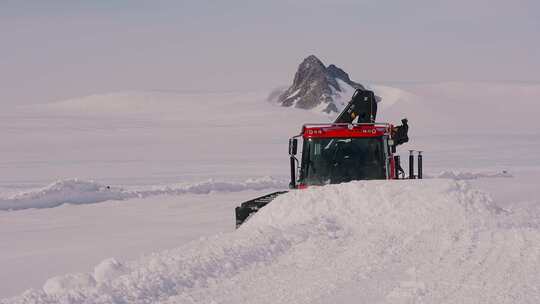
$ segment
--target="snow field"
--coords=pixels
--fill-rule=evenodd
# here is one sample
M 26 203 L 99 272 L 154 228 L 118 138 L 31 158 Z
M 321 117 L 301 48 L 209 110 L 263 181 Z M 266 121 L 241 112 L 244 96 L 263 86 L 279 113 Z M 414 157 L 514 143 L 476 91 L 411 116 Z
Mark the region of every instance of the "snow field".
M 40 289 L 48 278 L 67 273 L 88 272 L 86 278 L 68 288 L 65 282 L 77 282 L 75 274 L 69 279 L 49 280 L 46 290 L 59 295 L 70 288 L 77 290 L 106 286 L 134 272 L 131 261 L 143 254 L 177 247 L 204 236 L 233 230 L 233 209 L 240 202 L 265 194 L 268 190 L 231 191 L 254 176 L 274 176 L 286 183 L 288 168 L 286 149 L 287 139 L 298 132 L 302 123 L 331 121 L 332 117 L 311 111 L 280 108 L 264 101 L 267 92 L 256 92 L 187 94 L 173 91 L 133 91 L 91 96 L 47 105 L 8 109 L 0 121 L 1 150 L 0 199 L 5 206 L 24 205 L 27 209 L 0 212 L 0 298 L 14 296 L 29 288 Z M 251 295 L 247 290 L 238 293 L 239 302 L 252 302 L 255 296 L 264 299 L 279 297 L 276 285 L 292 295 L 286 298 L 291 302 L 301 302 L 310 297 L 324 303 L 370 302 L 428 302 L 429 295 L 444 298 L 436 302 L 463 303 L 478 298 L 479 286 L 504 286 L 484 293 L 496 302 L 502 302 L 522 287 L 503 287 L 521 274 L 521 284 L 525 290 L 513 303 L 534 302 L 536 275 L 519 267 L 537 269 L 537 233 L 540 229 L 539 189 L 537 185 L 540 174 L 538 153 L 540 138 L 536 123 L 540 85 L 511 83 L 440 83 L 388 84 L 373 86 L 381 98 L 379 120 L 397 123 L 404 116 L 409 118 L 411 141 L 402 147 L 401 156 L 405 158 L 409 149 L 425 150 L 425 176 L 465 179 L 489 192 L 496 204 L 508 210 L 485 220 L 488 228 L 475 233 L 458 232 L 460 242 L 449 242 L 448 257 L 441 254 L 442 260 L 417 253 L 418 261 L 397 263 L 400 257 L 388 256 L 386 266 L 375 265 L 373 275 L 351 262 L 357 254 L 349 242 L 356 233 L 334 239 L 310 236 L 304 243 L 294 243 L 280 255 L 270 256 L 270 260 L 232 271 L 229 279 L 188 280 L 202 283 L 200 288 L 184 288 L 178 302 L 230 302 L 232 292 L 252 281 L 269 285 L 266 289 L 259 285 Z M 359 242 L 368 253 L 377 248 L 384 256 L 384 244 L 374 231 Z M 419 234 L 414 240 L 425 241 L 424 247 L 440 248 L 438 237 Z M 463 255 L 466 262 L 453 262 L 458 248 L 469 248 L 472 253 Z M 282 244 L 282 231 L 264 231 L 265 235 L 273 233 L 275 243 Z M 27 190 L 47 184 L 59 180 L 48 193 L 45 188 Z M 306 277 L 312 287 L 291 283 Z M 440 262 L 440 269 L 452 270 L 444 278 L 436 269 Z M 218 237 L 200 241 L 209 248 Z M 471 283 L 476 276 L 479 282 L 492 274 L 493 281 Z M 345 251 L 350 252 L 351 259 L 336 259 Z M 267 273 L 277 278 L 270 283 L 263 280 Z M 232 291 L 221 300 L 226 283 Z M 505 169 L 513 178 L 501 178 Z M 507 282 L 500 279 L 504 272 L 509 273 Z M 347 277 L 350 268 L 359 274 Z M 163 291 L 164 299 L 175 293 Z M 448 296 L 444 297 L 443 286 L 447 286 Z M 343 240 L 338 247 L 332 240 Z M 109 189 L 105 185 L 124 185 Z M 512 252 L 523 254 L 517 259 Z M 468 285 L 472 296 L 465 292 Z M 189 265 L 189 258 L 181 253 Z
M 7 299 L 1 303 L 282 303 L 329 303 L 338 298 L 342 302 L 415 303 L 538 303 L 540 299 L 540 232 L 515 219 L 510 212 L 494 206 L 487 195 L 473 188 L 465 181 L 440 180 L 415 181 L 371 181 L 316 187 L 302 191 L 295 191 L 279 197 L 236 231 L 198 240 L 177 248 L 129 262 L 105 260 L 96 267 L 93 273 L 62 276 L 49 279 L 42 290 L 30 290 L 15 298 Z

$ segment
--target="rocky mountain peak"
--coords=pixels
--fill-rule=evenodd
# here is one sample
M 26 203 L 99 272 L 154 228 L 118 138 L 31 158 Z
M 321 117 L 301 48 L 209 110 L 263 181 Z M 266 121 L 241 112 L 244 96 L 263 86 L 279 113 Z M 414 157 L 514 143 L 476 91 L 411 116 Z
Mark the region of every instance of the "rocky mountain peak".
M 363 89 L 362 85 L 352 81 L 347 73 L 338 67 L 332 64 L 326 67 L 322 61 L 314 55 L 310 55 L 304 59 L 298 67 L 292 85 L 278 96 L 277 100 L 282 106 L 306 109 L 312 109 L 319 108 L 326 113 L 339 112 L 351 97 L 355 89 L 359 88 Z
M 321 60 L 319 59 L 314 55 L 309 55 L 311 56 L 306 57 L 299 66 L 299 69 L 325 69 L 325 66 Z

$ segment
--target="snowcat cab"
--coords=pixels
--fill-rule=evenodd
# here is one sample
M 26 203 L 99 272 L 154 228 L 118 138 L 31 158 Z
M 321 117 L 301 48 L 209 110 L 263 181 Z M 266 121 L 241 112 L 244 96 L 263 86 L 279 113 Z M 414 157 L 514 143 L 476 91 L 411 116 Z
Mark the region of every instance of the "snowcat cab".
M 356 180 L 393 179 L 405 178 L 404 172 L 400 165 L 400 159 L 398 155 L 394 156 L 397 146 L 408 141 L 408 119 L 402 119 L 402 125 L 395 127 L 391 124 L 375 122 L 377 107 L 376 95 L 371 91 L 357 89 L 351 100 L 338 117 L 334 123 L 322 124 L 305 124 L 300 134 L 289 139 L 289 148 L 291 179 L 289 189 L 303 189 L 308 187 L 342 183 Z M 254 213 L 278 196 L 286 191 L 275 192 L 243 203 L 236 209 L 236 224 L 237 228 Z M 411 152 L 409 159 L 409 178 L 415 178 L 412 168 L 413 157 Z M 418 178 L 422 177 L 421 168 L 423 159 L 418 155 Z M 296 157 L 300 138 L 303 142 L 300 160 Z
M 304 188 L 311 185 L 321 185 L 342 183 L 355 180 L 386 179 L 394 178 L 394 161 L 392 153 L 391 125 L 379 123 L 367 124 L 351 124 L 337 123 L 339 124 L 304 125 L 300 136 L 303 141 L 302 154 L 298 180 L 291 179 L 291 188 Z M 290 143 L 294 145 L 297 138 L 292 138 Z M 296 167 L 297 159 L 292 155 Z

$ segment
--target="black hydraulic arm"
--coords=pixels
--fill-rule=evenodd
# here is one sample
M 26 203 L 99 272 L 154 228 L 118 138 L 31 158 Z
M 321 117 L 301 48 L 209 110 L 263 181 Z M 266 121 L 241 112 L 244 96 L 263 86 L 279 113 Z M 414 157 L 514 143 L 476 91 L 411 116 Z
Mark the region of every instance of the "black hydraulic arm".
M 344 109 L 338 116 L 335 121 L 335 123 L 351 123 L 358 117 L 357 123 L 375 123 L 377 111 L 377 102 L 376 97 L 373 91 L 357 89 L 353 95 L 350 101 Z M 394 147 L 408 142 L 408 131 L 409 127 L 407 119 L 402 119 L 402 125 L 394 127 L 392 138 L 394 138 L 395 145 Z
M 375 95 L 373 91 L 357 89 L 353 95 L 350 101 L 345 108 L 339 115 L 336 119 L 334 123 L 352 123 L 358 116 L 358 123 L 374 123 L 376 118 L 377 110 L 377 104 Z

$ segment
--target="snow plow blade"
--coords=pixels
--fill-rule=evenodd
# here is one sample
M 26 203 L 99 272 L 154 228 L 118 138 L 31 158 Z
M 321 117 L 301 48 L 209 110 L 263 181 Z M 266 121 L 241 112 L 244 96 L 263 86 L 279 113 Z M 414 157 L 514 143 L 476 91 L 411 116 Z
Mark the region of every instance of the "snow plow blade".
M 239 206 L 235 208 L 236 220 L 236 228 L 240 227 L 251 215 L 255 213 L 261 208 L 265 206 L 275 198 L 280 195 L 289 192 L 287 191 L 276 191 L 278 192 L 271 193 L 251 200 L 244 202 Z

